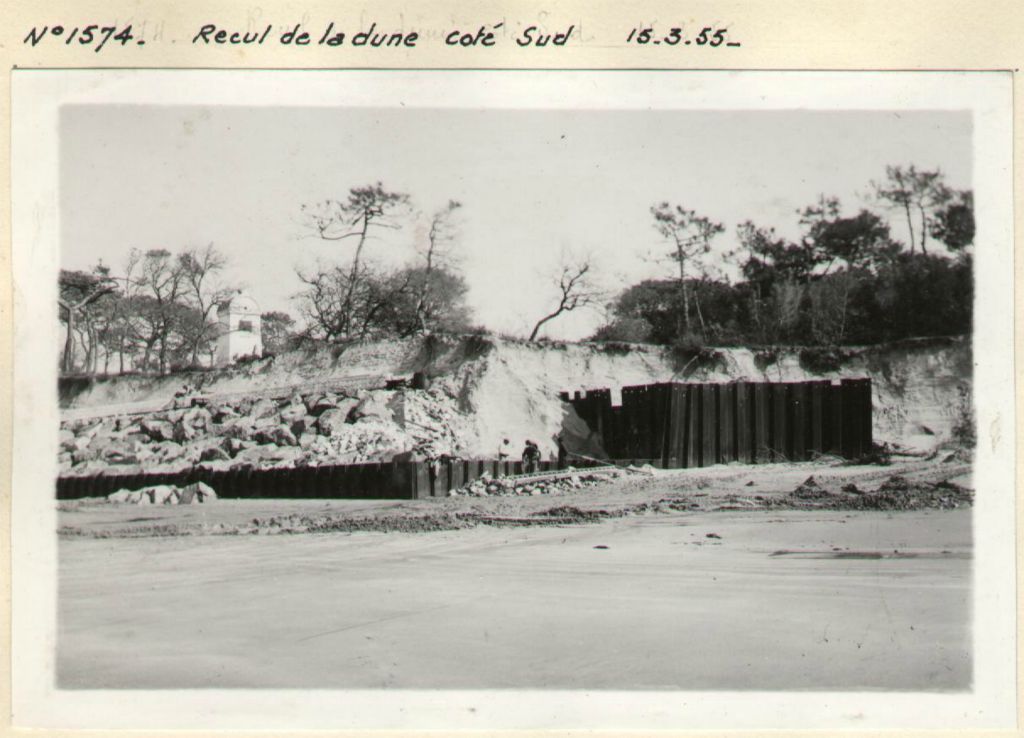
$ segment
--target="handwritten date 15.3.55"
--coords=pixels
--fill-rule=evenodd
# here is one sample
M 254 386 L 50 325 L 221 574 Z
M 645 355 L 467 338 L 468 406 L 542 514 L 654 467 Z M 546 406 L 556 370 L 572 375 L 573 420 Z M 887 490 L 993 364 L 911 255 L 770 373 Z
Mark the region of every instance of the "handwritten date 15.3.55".
M 640 45 L 645 45 L 649 44 L 674 46 L 679 45 L 690 45 L 716 47 L 724 46 L 729 47 L 741 47 L 741 42 L 729 40 L 727 28 L 704 27 L 694 36 L 687 35 L 681 27 L 671 27 L 666 35 L 656 34 L 652 27 L 633 27 L 626 39 L 626 44 L 633 43 Z

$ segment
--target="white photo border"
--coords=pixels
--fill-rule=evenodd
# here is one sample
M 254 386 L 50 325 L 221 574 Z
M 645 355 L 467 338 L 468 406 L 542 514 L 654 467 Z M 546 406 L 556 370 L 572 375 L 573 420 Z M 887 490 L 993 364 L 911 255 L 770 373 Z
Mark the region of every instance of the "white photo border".
M 12 522 L 12 701 L 14 726 L 47 728 L 166 729 L 398 729 L 613 729 L 618 730 L 751 729 L 1011 728 L 1016 724 L 1016 631 L 1014 306 L 1012 80 L 1010 72 L 882 72 L 422 70 L 283 71 L 261 70 L 68 70 L 15 70 L 12 75 L 12 152 L 14 355 Z M 54 495 L 58 430 L 56 276 L 59 269 L 59 109 L 69 104 L 320 106 L 501 109 L 860 110 L 970 110 L 973 118 L 973 178 L 978 226 L 975 257 L 974 396 L 978 434 L 975 477 L 973 588 L 974 684 L 969 693 L 388 690 L 199 690 L 121 691 L 59 690 L 54 685 L 56 632 L 57 546 Z

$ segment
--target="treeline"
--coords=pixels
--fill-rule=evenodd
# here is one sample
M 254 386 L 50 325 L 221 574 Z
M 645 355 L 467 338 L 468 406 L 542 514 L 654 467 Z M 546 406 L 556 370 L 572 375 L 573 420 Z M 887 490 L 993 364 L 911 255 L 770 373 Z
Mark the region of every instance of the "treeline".
M 654 225 L 672 246 L 670 258 L 677 271 L 673 278 L 648 280 L 625 289 L 611 305 L 611 318 L 592 338 L 599 341 L 645 342 L 686 347 L 798 345 L 828 347 L 882 342 L 911 337 L 964 334 L 971 332 L 973 289 L 971 253 L 975 229 L 972 192 L 949 189 L 939 171 L 919 171 L 912 167 L 888 167 L 884 181 L 871 183 L 878 206 L 906 220 L 909 244 L 894 239 L 885 216 L 865 209 L 845 216 L 837 199 L 826 197 L 799 212 L 802 234 L 796 242 L 780 238 L 773 230 L 746 221 L 736 228 L 740 247 L 726 258 L 740 273 L 735 282 L 716 275 L 704 260 L 724 226 L 685 208 L 663 202 L 651 209 Z
M 399 268 L 383 267 L 374 256 L 375 236 L 382 231 L 397 230 L 424 217 L 415 212 L 408 194 L 388 191 L 380 182 L 369 186 L 352 188 L 344 200 L 328 200 L 301 207 L 307 226 L 316 237 L 325 241 L 348 242 L 354 246 L 352 256 L 308 271 L 298 271 L 298 276 L 304 287 L 295 299 L 305 326 L 298 338 L 332 341 L 348 341 L 387 337 L 405 337 L 434 332 L 459 332 L 469 327 L 470 313 L 465 303 L 467 285 L 457 266 L 459 261 L 455 247 L 457 232 L 456 216 L 462 205 L 452 200 L 427 218 L 426 237 L 416 245 L 416 260 Z
M 684 347 L 793 345 L 831 347 L 927 336 L 963 334 L 971 331 L 973 290 L 971 253 L 975 229 L 972 192 L 948 188 L 940 172 L 888 166 L 884 180 L 872 184 L 876 208 L 845 215 L 837 199 L 826 197 L 799 212 L 801 232 L 796 240 L 781 238 L 773 230 L 748 221 L 736 226 L 738 249 L 709 263 L 715 241 L 727 228 L 679 204 L 661 203 L 651 208 L 652 224 L 669 245 L 670 274 L 629 286 L 608 304 L 608 318 L 592 337 L 592 341 L 643 342 Z M 350 245 L 347 256 L 296 273 L 302 287 L 294 297 L 300 320 L 278 311 L 262 314 L 263 354 L 279 353 L 307 341 L 340 342 L 474 330 L 459 263 L 457 218 L 463 206 L 453 200 L 429 215 L 415 211 L 410 196 L 375 184 L 350 189 L 345 197 L 301 206 L 306 228 L 317 239 Z M 117 276 L 104 264 L 89 272 L 61 270 L 59 281 L 59 314 L 66 331 L 60 367 L 64 373 L 159 372 L 213 365 L 220 328 L 215 308 L 236 290 L 222 281 L 227 259 L 212 244 L 204 249 L 131 251 Z M 607 304 L 609 296 L 598 284 L 592 259 L 563 256 L 560 264 L 553 264 L 550 303 L 540 306 L 528 340 L 536 340 L 546 326 L 566 313 Z M 378 252 L 394 244 L 378 236 L 412 226 L 420 234 L 413 259 L 400 266 L 383 266 Z M 906 224 L 907 243 L 894 239 L 888 218 L 894 215 Z M 722 265 L 735 273 L 724 277 Z
M 178 253 L 163 249 L 130 252 L 119 275 L 115 276 L 109 266 L 100 264 L 90 272 L 61 270 L 58 282 L 58 313 L 65 330 L 65 340 L 60 359 L 62 373 L 89 373 L 164 372 L 179 369 L 212 365 L 219 331 L 216 306 L 235 290 L 218 282 L 227 260 L 212 244 L 204 249 L 186 249 Z M 272 349 L 287 343 L 294 321 L 284 313 L 270 312 L 262 316 L 263 345 Z
M 459 333 L 469 327 L 470 312 L 464 302 L 467 286 L 457 267 L 455 217 L 461 205 L 453 200 L 429 217 L 425 239 L 417 245 L 416 261 L 397 268 L 382 267 L 375 258 L 374 235 L 383 230 L 396 230 L 423 217 L 412 210 L 408 195 L 386 191 L 380 183 L 351 189 L 346 200 L 332 200 L 301 207 L 306 223 L 316 237 L 328 241 L 352 241 L 353 256 L 297 273 L 303 288 L 293 297 L 302 320 L 297 321 L 284 312 L 266 312 L 261 315 L 263 355 L 274 355 L 308 341 L 342 342 L 385 337 L 405 337 L 433 332 Z M 216 307 L 238 290 L 221 280 L 228 260 L 212 244 L 204 249 L 131 251 L 118 274 L 102 263 L 89 272 L 62 270 L 59 277 L 58 313 L 66 334 L 60 361 L 62 373 L 111 374 L 131 371 L 156 373 L 213 366 L 221 329 Z

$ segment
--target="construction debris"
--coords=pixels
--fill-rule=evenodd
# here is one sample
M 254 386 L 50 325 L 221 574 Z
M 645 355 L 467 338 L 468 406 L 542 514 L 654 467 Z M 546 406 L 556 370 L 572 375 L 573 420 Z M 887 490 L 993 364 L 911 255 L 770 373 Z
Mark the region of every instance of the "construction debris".
M 621 471 L 613 467 L 601 467 L 594 469 L 577 470 L 572 468 L 563 471 L 511 476 L 495 478 L 486 472 L 478 479 L 460 488 L 451 490 L 448 496 L 496 496 L 557 494 L 593 486 L 607 481 L 611 478 L 620 475 Z

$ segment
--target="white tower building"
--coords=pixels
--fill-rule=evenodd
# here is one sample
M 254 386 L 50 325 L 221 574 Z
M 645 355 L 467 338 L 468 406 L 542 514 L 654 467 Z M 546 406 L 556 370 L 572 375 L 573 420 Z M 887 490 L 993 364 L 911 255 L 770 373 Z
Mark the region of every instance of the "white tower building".
M 260 314 L 259 306 L 251 297 L 238 293 L 232 297 L 218 305 L 217 312 L 220 329 L 217 350 L 217 366 L 228 366 L 241 357 L 262 356 L 262 344 Z

